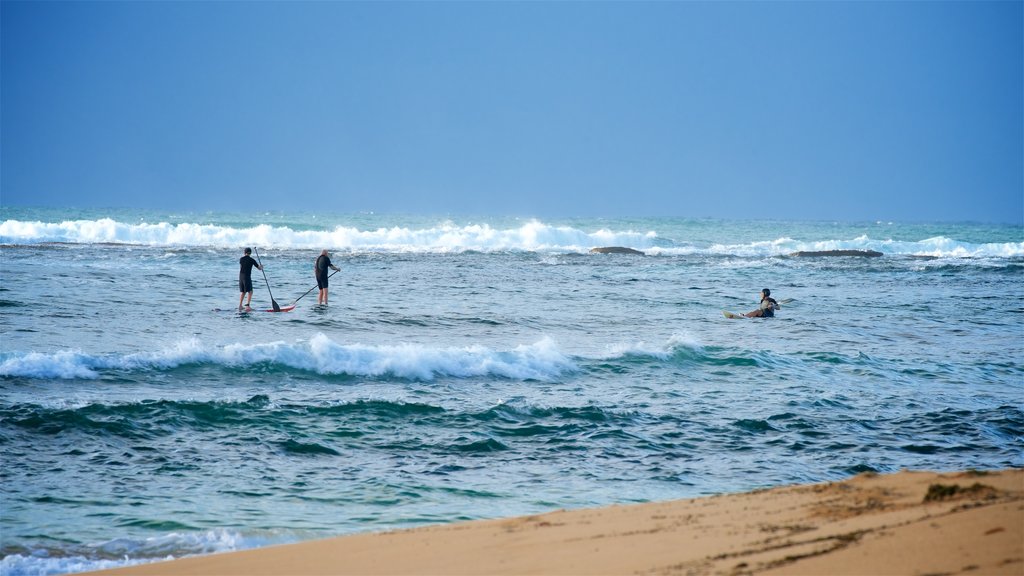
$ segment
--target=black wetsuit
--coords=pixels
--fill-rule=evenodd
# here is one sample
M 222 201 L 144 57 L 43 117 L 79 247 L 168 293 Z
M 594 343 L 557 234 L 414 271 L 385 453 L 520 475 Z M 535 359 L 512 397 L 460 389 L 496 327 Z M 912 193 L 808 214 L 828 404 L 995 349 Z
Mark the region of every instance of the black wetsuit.
M 324 255 L 319 255 L 315 264 L 315 275 L 317 283 L 319 289 L 324 289 L 328 288 L 328 280 L 329 276 L 327 271 L 332 265 L 330 258 Z
M 239 289 L 241 293 L 252 292 L 253 290 L 251 275 L 252 268 L 257 265 L 257 261 L 250 256 L 246 255 L 239 259 L 240 266 L 239 277 Z

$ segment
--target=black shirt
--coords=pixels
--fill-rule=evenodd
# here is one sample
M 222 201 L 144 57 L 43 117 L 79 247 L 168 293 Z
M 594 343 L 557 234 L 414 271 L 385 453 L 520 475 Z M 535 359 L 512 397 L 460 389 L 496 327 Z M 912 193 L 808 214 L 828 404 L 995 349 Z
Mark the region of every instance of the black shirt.
M 317 277 L 324 277 L 327 273 L 328 268 L 332 265 L 331 261 L 329 257 L 324 255 L 319 255 L 316 261 L 316 269 L 315 273 Z
M 240 269 L 239 276 L 246 279 L 250 278 L 252 268 L 257 265 L 257 261 L 250 256 L 246 255 L 239 259 Z

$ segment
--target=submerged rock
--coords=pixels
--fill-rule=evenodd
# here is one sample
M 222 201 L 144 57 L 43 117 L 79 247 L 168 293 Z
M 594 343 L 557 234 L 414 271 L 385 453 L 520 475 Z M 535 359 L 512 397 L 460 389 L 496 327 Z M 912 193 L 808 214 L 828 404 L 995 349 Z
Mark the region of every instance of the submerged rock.
M 883 253 L 871 250 L 828 250 L 824 251 L 800 251 L 789 254 L 790 256 L 797 257 L 825 257 L 844 256 L 867 257 L 878 257 L 883 256 Z
M 590 250 L 591 253 L 612 254 L 621 254 L 640 255 L 642 256 L 646 254 L 641 251 L 626 247 L 595 247 Z

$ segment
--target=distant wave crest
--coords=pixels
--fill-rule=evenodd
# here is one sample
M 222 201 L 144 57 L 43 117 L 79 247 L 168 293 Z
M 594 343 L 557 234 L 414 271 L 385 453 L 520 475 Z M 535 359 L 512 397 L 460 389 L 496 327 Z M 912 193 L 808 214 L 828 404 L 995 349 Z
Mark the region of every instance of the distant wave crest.
M 363 230 L 355 227 L 339 226 L 329 230 L 298 230 L 287 226 L 257 225 L 246 227 L 192 223 L 143 223 L 131 224 L 105 218 L 94 220 L 79 220 L 51 223 L 36 221 L 6 220 L 0 224 L 0 244 L 25 245 L 49 243 L 138 245 L 160 247 L 235 248 L 246 245 L 272 246 L 279 249 L 319 249 L 325 247 L 337 250 L 392 253 L 454 253 L 470 251 L 489 252 L 586 252 L 595 247 L 620 246 L 642 251 L 650 255 L 763 257 L 782 256 L 803 251 L 870 250 L 893 256 L 910 256 L 948 258 L 1024 258 L 1024 242 L 970 243 L 943 236 L 911 241 L 872 238 L 865 235 L 849 239 L 796 240 L 790 237 L 734 243 L 696 243 L 684 238 L 665 238 L 655 231 L 609 230 L 586 231 L 572 226 L 557 226 L 534 220 L 513 227 L 499 228 L 486 224 L 459 225 L 448 222 L 421 228 L 397 226 Z
M 989 243 L 973 244 L 940 236 L 917 241 L 877 240 L 864 235 L 848 240 L 831 239 L 816 241 L 803 241 L 785 237 L 767 241 L 761 241 L 742 244 L 715 244 L 703 250 L 669 248 L 660 251 L 664 253 L 686 253 L 703 252 L 716 255 L 749 257 L 768 256 L 784 256 L 799 252 L 821 252 L 847 250 L 876 251 L 888 256 L 909 256 L 947 258 L 1011 258 L 1024 256 L 1024 242 L 1014 243 Z
M 584 251 L 597 246 L 620 245 L 641 248 L 650 247 L 657 235 L 653 232 L 618 231 L 602 230 L 587 232 L 568 226 L 554 226 L 537 221 L 529 221 L 518 227 L 499 229 L 483 224 L 461 226 L 449 223 L 418 229 L 397 226 L 368 230 L 339 226 L 331 230 L 295 230 L 286 226 L 259 225 L 247 228 L 189 223 L 129 224 L 106 219 L 51 223 L 8 220 L 0 224 L 0 244 L 70 243 L 85 244 L 111 243 L 139 245 L 232 248 L 245 245 L 267 245 L 279 248 L 321 248 L 325 246 L 336 249 L 395 252 L 523 251 L 569 250 Z

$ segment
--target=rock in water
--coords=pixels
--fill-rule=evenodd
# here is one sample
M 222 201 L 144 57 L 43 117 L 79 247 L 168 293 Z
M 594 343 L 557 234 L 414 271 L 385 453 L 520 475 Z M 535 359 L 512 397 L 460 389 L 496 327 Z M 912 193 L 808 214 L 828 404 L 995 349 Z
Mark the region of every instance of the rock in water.
M 641 251 L 626 247 L 595 247 L 590 250 L 591 253 L 612 254 L 626 254 L 643 256 L 645 253 Z

